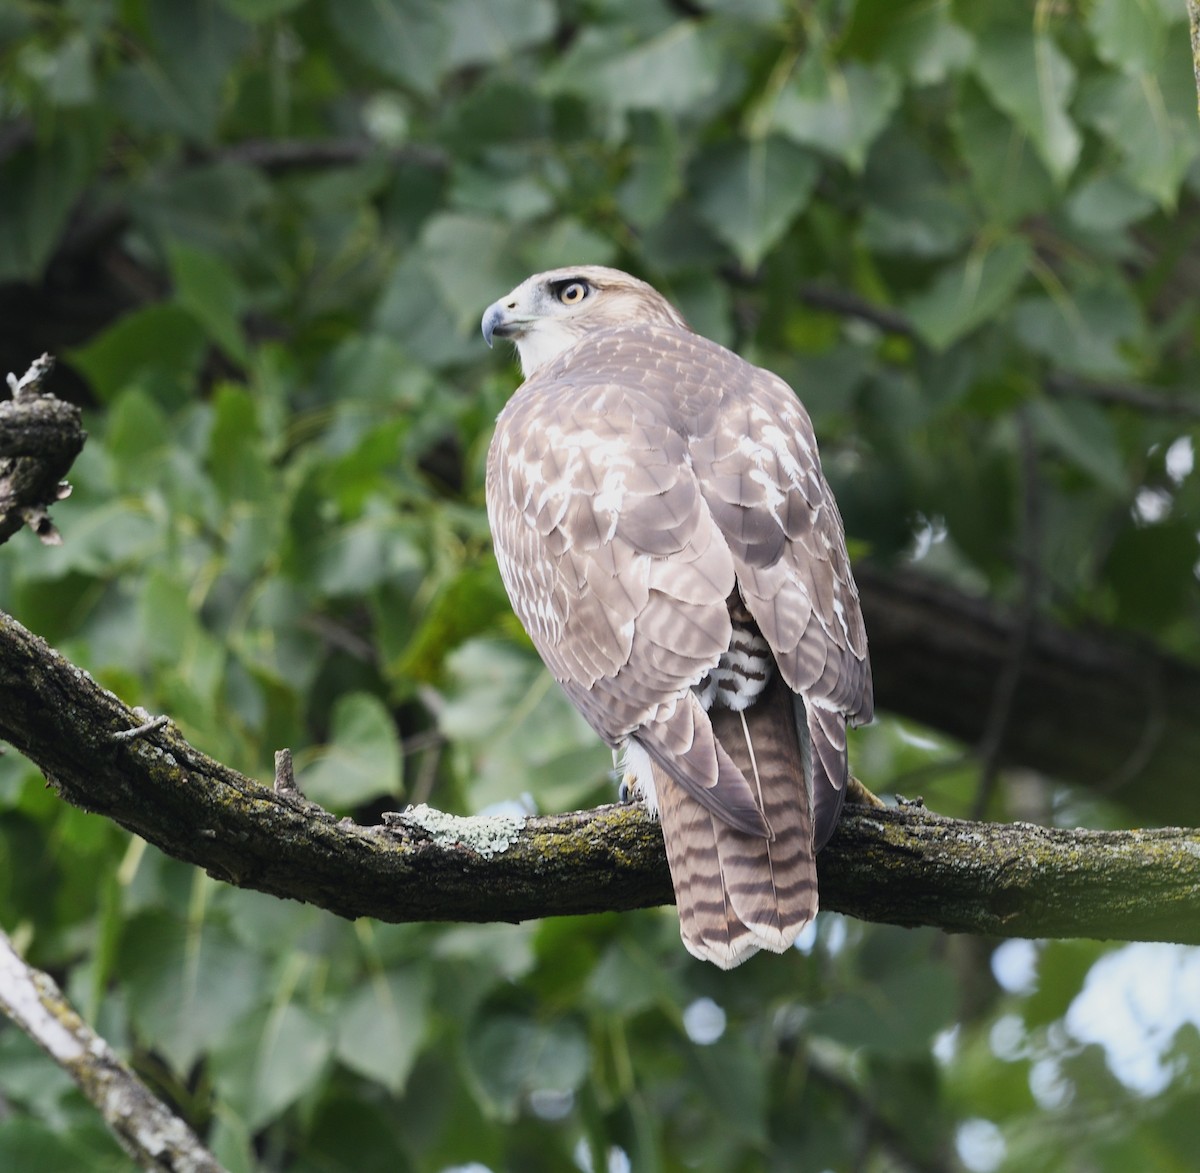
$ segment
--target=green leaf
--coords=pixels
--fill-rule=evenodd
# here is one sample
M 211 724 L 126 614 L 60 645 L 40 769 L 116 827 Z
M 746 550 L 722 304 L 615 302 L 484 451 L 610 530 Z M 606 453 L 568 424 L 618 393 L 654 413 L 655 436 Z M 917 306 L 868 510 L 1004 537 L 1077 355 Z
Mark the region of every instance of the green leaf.
M 679 21 L 630 48 L 623 30 L 585 27 L 565 57 L 545 75 L 544 85 L 549 92 L 573 94 L 623 110 L 643 109 L 678 115 L 691 113 L 714 93 L 720 78 L 719 46 L 699 22 Z
M 882 6 L 897 16 L 880 45 L 880 57 L 910 78 L 914 84 L 924 86 L 937 85 L 965 69 L 974 58 L 975 39 L 951 18 L 951 4 L 944 0 L 934 3 L 914 5 L 897 5 L 886 0 Z
M 1044 356 L 1058 367 L 1096 378 L 1130 376 L 1130 365 L 1122 351 L 1140 341 L 1143 330 L 1138 307 L 1126 290 L 1118 286 L 1093 286 L 1054 298 L 1044 296 L 1026 299 L 1015 308 L 1014 321 L 1017 335 L 1029 349 Z
M 490 300 L 500 296 L 516 283 L 485 280 L 473 296 L 464 283 L 456 286 L 467 301 L 478 302 L 477 311 L 463 308 L 456 315 L 439 294 L 435 270 L 417 250 L 412 250 L 395 269 L 370 322 L 372 330 L 397 338 L 412 359 L 434 369 L 455 366 L 479 357 L 483 341 L 471 320 L 477 312 L 480 318 Z
M 701 216 L 717 237 L 729 245 L 745 269 L 754 269 L 810 200 L 820 169 L 816 157 L 777 135 L 763 139 L 722 144 L 699 159 L 690 187 Z
M 437 725 L 461 750 L 472 810 L 516 798 L 530 790 L 552 810 L 578 804 L 611 770 L 611 755 L 553 681 L 536 656 L 496 639 L 471 639 L 446 657 L 447 679 Z
M 1015 123 L 995 108 L 974 84 L 962 87 L 956 109 L 951 117 L 962 158 L 970 172 L 974 194 L 992 217 L 1004 224 L 1012 224 L 1031 214 L 1045 211 L 1056 197 L 1053 183 L 1037 152 L 1032 148 L 1030 136 Z
M 904 308 L 917 330 L 927 343 L 936 349 L 943 349 L 997 314 L 1012 298 L 1025 276 L 1032 253 L 1028 243 L 1020 238 L 1009 238 L 992 247 L 974 251 L 961 261 L 944 268 L 928 289 L 908 299 Z
M 214 406 L 212 430 L 209 439 L 208 463 L 215 486 L 227 502 L 245 501 L 261 504 L 271 499 L 273 486 L 258 426 L 256 406 L 247 389 L 224 383 L 218 390 Z
M 606 1013 L 633 1020 L 656 1004 L 673 1005 L 683 997 L 685 992 L 674 973 L 658 965 L 654 956 L 622 939 L 609 946 L 600 959 L 590 970 L 585 986 L 584 996 L 587 1002 Z
M 451 34 L 446 54 L 447 68 L 457 68 L 464 65 L 504 61 L 520 50 L 545 40 L 554 32 L 556 25 L 556 10 L 551 0 L 453 0 L 441 7 Z
M 1154 211 L 1155 203 L 1148 195 L 1135 189 L 1128 180 L 1118 174 L 1101 173 L 1083 183 L 1070 197 L 1066 205 L 1067 213 L 1075 224 L 1087 231 L 1103 234 L 1114 233 L 1150 215 Z
M 1129 495 L 1129 477 L 1110 420 L 1101 409 L 1091 404 L 1075 401 L 1057 402 L 1042 398 L 1031 403 L 1031 411 L 1036 433 L 1041 441 L 1051 446 L 1116 497 L 1125 498 Z
M 466 1055 L 472 1077 L 479 1088 L 485 1108 L 503 1120 L 515 1120 L 523 1100 L 531 1091 L 573 1092 L 581 1085 L 588 1071 L 589 1055 L 587 1041 L 582 1031 L 570 1020 L 562 1020 L 543 1024 L 506 1014 L 498 1014 L 476 1022 L 466 1035 Z
M 972 225 L 971 217 L 960 191 L 947 181 L 930 157 L 915 143 L 901 135 L 888 135 L 872 151 L 864 177 L 863 191 L 866 202 L 862 225 L 864 243 L 873 251 L 886 254 L 925 257 L 940 257 L 959 251 L 966 242 Z
M 97 125 L 86 121 L 67 130 L 61 130 L 44 141 L 17 148 L 0 156 L 0 281 L 37 281 L 54 250 L 73 207 L 91 179 L 105 143 Z
M 325 11 L 334 31 L 344 44 L 385 77 L 428 95 L 433 93 L 444 66 L 451 35 L 443 10 L 429 0 L 327 0 Z
M 1030 136 L 1051 175 L 1061 183 L 1075 167 L 1082 145 L 1082 138 L 1067 110 L 1075 86 L 1075 69 L 1048 35 L 1040 33 L 1031 35 L 1025 28 L 991 29 L 980 39 L 975 64 L 976 75 L 996 105 Z
M 1096 0 L 1088 12 L 1087 23 L 1101 60 L 1129 74 L 1151 74 L 1160 67 L 1166 38 L 1166 23 L 1160 0 Z
M 551 214 L 555 208 L 555 200 L 547 186 L 532 176 L 522 175 L 506 178 L 499 177 L 491 170 L 475 169 L 459 168 L 455 186 L 455 201 L 464 211 L 502 218 L 512 224 L 525 223 Z
M 902 968 L 881 978 L 870 990 L 842 994 L 821 1007 L 814 1015 L 812 1030 L 847 1047 L 862 1048 L 877 1055 L 916 1056 L 927 1055 L 932 1036 L 953 1017 L 955 986 L 952 976 L 945 968 L 910 958 Z
M 418 248 L 441 299 L 456 317 L 458 331 L 478 333 L 478 325 L 486 305 L 513 287 L 529 274 L 512 253 L 512 232 L 501 220 L 446 213 L 430 219 L 422 232 Z
M 163 242 L 164 252 L 174 243 L 181 242 L 214 255 L 225 265 L 238 265 L 237 278 L 240 282 L 247 271 L 258 275 L 260 281 L 280 279 L 275 269 L 289 260 L 281 254 L 280 227 L 268 232 L 266 222 L 284 212 L 277 202 L 281 196 L 260 170 L 229 158 L 209 163 L 199 162 L 184 169 L 159 172 L 128 196 L 138 223 Z M 346 168 L 349 173 L 359 175 L 358 169 Z M 306 266 L 313 263 L 313 258 L 306 258 Z M 306 246 L 315 247 L 306 237 Z
M 118 1173 L 129 1168 L 128 1159 L 118 1147 L 112 1134 L 100 1129 L 73 1129 L 64 1135 L 53 1130 L 48 1124 L 37 1120 L 8 1117 L 0 1126 L 0 1168 L 16 1171 L 27 1170 L 39 1173 L 73 1173 L 84 1168 L 102 1173 Z M 59 1128 L 65 1123 L 59 1119 Z
M 630 114 L 631 131 L 628 149 L 630 161 L 628 171 L 618 187 L 616 195 L 621 214 L 634 226 L 645 227 L 660 221 L 671 203 L 683 191 L 684 175 L 681 163 L 681 141 L 674 119 L 647 112 Z
M 1118 621 L 1124 625 L 1153 633 L 1161 631 L 1190 612 L 1187 605 L 1195 590 L 1194 568 L 1200 554 L 1194 525 L 1184 520 L 1169 520 L 1160 524 L 1140 527 L 1129 526 L 1122 531 L 1111 548 L 1105 568 L 1105 578 L 1116 596 Z
M 1080 97 L 1081 116 L 1116 149 L 1122 160 L 1122 174 L 1137 189 L 1153 197 L 1164 209 L 1173 209 L 1177 203 L 1181 181 L 1200 152 L 1200 132 L 1196 117 L 1196 91 L 1184 40 L 1172 36 L 1164 50 L 1164 57 L 1155 73 L 1140 75 L 1108 75 L 1089 82 Z
M 612 262 L 616 250 L 612 240 L 598 232 L 588 228 L 572 217 L 561 217 L 549 224 L 539 225 L 528 233 L 519 250 L 523 276 L 562 264 L 567 257 L 572 264 L 607 264 Z
M 174 304 L 150 306 L 124 316 L 82 348 L 68 352 L 70 362 L 83 373 L 101 400 L 112 400 L 122 390 L 136 383 L 162 403 L 180 402 L 190 385 L 203 357 L 206 345 L 203 331 L 193 315 Z
M 248 22 L 257 22 L 264 21 L 299 7 L 306 0 L 219 0 L 220 5 L 233 15 Z
M 735 1135 L 757 1149 L 767 1143 L 768 1078 L 761 1054 L 746 1039 L 732 1037 L 727 1032 L 712 1045 L 694 1048 L 692 1056 L 708 1109 L 720 1123 L 721 1133 Z
M 315 801 L 338 810 L 346 810 L 381 795 L 397 795 L 402 787 L 400 744 L 392 715 L 378 698 L 368 693 L 352 692 L 340 697 L 333 708 L 328 745 L 308 756 L 313 762 L 300 770 L 299 785 L 303 792 Z
M 216 1084 L 223 1098 L 235 1106 L 251 1131 L 258 1130 L 303 1096 L 312 1094 L 323 1076 L 332 1052 L 332 1031 L 302 1006 L 289 1002 L 259 1013 L 232 1038 L 214 1051 L 213 1062 Z
M 249 360 L 245 339 L 239 320 L 239 313 L 244 299 L 241 288 L 228 267 L 211 252 L 180 243 L 170 243 L 167 250 L 176 300 L 200 322 L 213 342 L 240 364 Z
M 870 147 L 887 124 L 900 99 L 901 85 L 895 73 L 884 64 L 866 65 L 852 60 L 842 67 L 814 56 L 782 90 L 771 114 L 770 126 L 802 144 L 816 148 L 843 162 L 854 171 L 861 171 Z
M 409 1154 L 425 1146 L 414 1142 L 411 1129 L 404 1126 L 407 1115 L 422 1116 L 421 1109 L 404 1100 L 369 1100 L 355 1087 L 322 1096 L 316 1106 L 314 1122 L 305 1131 L 304 1149 L 308 1160 L 303 1169 L 317 1173 L 321 1170 L 352 1170 L 356 1173 L 416 1173 Z M 419 1122 L 425 1124 L 439 1115 L 436 1111 L 425 1115 Z M 482 1139 L 478 1133 L 473 1133 L 476 1143 Z
M 141 597 L 142 629 L 148 654 L 159 663 L 176 664 L 183 660 L 188 642 L 199 634 L 199 625 L 194 609 L 189 600 L 187 590 L 160 570 L 149 574 Z
M 402 1094 L 413 1066 L 428 1034 L 431 979 L 427 971 L 413 969 L 375 976 L 361 985 L 339 1008 L 336 1047 L 337 1058 L 352 1070 L 384 1086 L 396 1097 Z
M 320 593 L 329 597 L 358 597 L 386 583 L 410 581 L 425 569 L 425 560 L 408 526 L 392 513 L 372 514 L 351 525 L 333 530 L 313 551 L 314 561 L 307 568 L 313 584 Z
M 92 63 L 92 48 L 88 38 L 79 33 L 67 38 L 54 54 L 49 65 L 50 75 L 46 80 L 46 92 L 51 101 L 62 108 L 81 107 L 95 100 L 95 78 Z
M 160 484 L 163 468 L 169 458 L 171 437 L 166 413 L 141 387 L 135 386 L 118 395 L 110 408 L 105 439 L 107 451 L 123 485 L 142 488 Z
M 204 142 L 214 138 L 229 78 L 236 59 L 249 42 L 251 30 L 212 0 L 149 0 L 147 18 L 157 53 L 143 55 L 113 76 L 110 99 L 129 122 L 140 130 L 170 130 Z
M 1022 1017 L 1029 1028 L 1047 1025 L 1065 1016 L 1072 1002 L 1082 989 L 1088 973 L 1097 960 L 1112 947 L 1093 941 L 1070 940 L 1050 940 L 1039 949 L 1037 989 L 1021 1006 Z
M 446 655 L 470 638 L 494 626 L 497 617 L 509 613 L 508 599 L 494 564 L 469 565 L 440 586 L 422 617 L 400 662 L 394 669 L 397 676 L 434 683 L 440 676 Z
M 200 1054 L 239 1037 L 241 1019 L 270 992 L 260 954 L 248 950 L 217 922 L 185 923 L 160 913 L 138 916 L 128 926 L 121 941 L 119 968 L 130 996 L 129 1014 L 139 1030 L 156 1041 L 156 1046 L 181 1076 L 187 1073 Z M 196 883 L 208 884 L 212 882 L 197 873 Z
M 55 516 L 64 537 L 63 545 L 46 549 L 39 560 L 37 577 L 51 579 L 73 570 L 103 577 L 124 567 L 139 564 L 154 550 L 161 551 L 163 536 L 160 525 L 138 505 L 116 498 L 103 504 L 84 508 L 60 509 Z

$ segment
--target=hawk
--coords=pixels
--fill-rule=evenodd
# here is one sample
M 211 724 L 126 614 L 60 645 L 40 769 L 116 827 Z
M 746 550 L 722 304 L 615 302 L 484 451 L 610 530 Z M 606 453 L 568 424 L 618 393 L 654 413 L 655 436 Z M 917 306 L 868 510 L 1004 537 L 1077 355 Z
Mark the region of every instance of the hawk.
M 836 826 L 848 782 L 846 726 L 871 720 L 873 701 L 866 635 L 837 505 L 822 473 L 810 418 L 785 381 L 692 331 L 672 305 L 651 286 L 611 267 L 579 266 L 533 275 L 488 308 L 481 323 L 485 339 L 510 338 L 517 348 L 525 380 L 499 416 L 486 463 L 487 508 L 499 568 L 514 610 L 555 678 L 601 739 L 624 752 L 625 777 L 661 823 L 684 944 L 693 955 L 728 969 L 760 949 L 784 952 L 818 910 L 815 856 Z

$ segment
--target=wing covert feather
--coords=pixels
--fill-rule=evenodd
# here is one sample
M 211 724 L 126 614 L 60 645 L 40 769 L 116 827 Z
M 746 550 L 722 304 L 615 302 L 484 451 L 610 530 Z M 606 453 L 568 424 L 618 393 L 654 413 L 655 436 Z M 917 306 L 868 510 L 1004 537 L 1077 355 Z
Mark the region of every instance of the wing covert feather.
M 872 709 L 865 632 L 836 505 L 822 475 L 810 421 L 800 402 L 783 381 L 698 336 L 673 326 L 631 327 L 591 335 L 527 380 L 501 415 L 488 459 L 488 507 L 500 569 L 516 611 L 551 671 L 599 734 L 614 746 L 636 732 L 646 749 L 696 799 L 730 823 L 749 830 L 754 818 L 740 771 L 714 764 L 710 720 L 688 691 L 716 665 L 731 636 L 727 599 L 736 586 L 771 648 L 787 686 L 841 719 L 844 764 L 844 720 L 867 721 Z M 820 760 L 839 749 L 820 727 L 811 731 Z M 832 761 L 824 782 L 836 790 L 842 780 Z

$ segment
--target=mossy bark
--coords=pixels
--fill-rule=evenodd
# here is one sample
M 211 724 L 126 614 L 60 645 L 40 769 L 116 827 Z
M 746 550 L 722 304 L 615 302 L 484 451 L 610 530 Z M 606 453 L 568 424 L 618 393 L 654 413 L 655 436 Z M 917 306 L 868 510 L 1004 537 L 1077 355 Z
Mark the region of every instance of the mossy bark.
M 26 525 L 46 543 L 59 540 L 47 510 L 67 493 L 61 482 L 84 445 L 86 434 L 82 428 L 79 408 L 38 392 L 41 384 L 53 365 L 48 356 L 43 356 L 20 381 L 9 384 L 21 397 L 0 402 L 0 544 Z
M 11 618 L 0 613 L 0 735 L 38 765 L 63 799 L 114 820 L 170 854 L 233 884 L 315 904 L 342 916 L 397 921 L 503 921 L 644 907 L 671 901 L 671 891 L 658 826 L 639 808 L 617 806 L 524 820 L 453 819 L 424 809 L 371 827 L 340 820 L 289 791 L 277 792 L 195 750 L 169 723 L 131 739 L 113 739 L 146 721 Z M 822 906 L 869 920 L 1007 936 L 1072 936 L 1200 942 L 1200 833 L 1192 831 L 1093 832 L 955 821 L 912 807 L 895 810 L 850 808 L 819 862 Z

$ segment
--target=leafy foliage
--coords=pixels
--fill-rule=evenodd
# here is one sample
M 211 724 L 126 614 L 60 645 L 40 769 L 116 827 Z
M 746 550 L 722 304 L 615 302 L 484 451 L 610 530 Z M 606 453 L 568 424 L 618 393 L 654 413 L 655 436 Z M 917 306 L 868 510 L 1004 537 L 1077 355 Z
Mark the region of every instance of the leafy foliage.
M 608 756 L 544 675 L 508 613 L 482 515 L 482 463 L 492 419 L 517 379 L 512 365 L 483 351 L 476 328 L 483 306 L 535 269 L 588 260 L 632 267 L 674 297 L 696 327 L 787 376 L 810 406 L 855 549 L 882 562 L 910 554 L 957 585 L 1014 600 L 1035 580 L 1043 610 L 1066 620 L 1131 627 L 1185 657 L 1200 653 L 1192 434 L 1177 419 L 1086 395 L 1097 379 L 1185 400 L 1196 381 L 1194 251 L 1200 145 L 1182 7 L 1157 0 L 1098 0 L 1080 10 L 984 3 L 576 0 L 143 0 L 45 5 L 19 0 L 0 11 L 0 280 L 53 290 L 84 271 L 114 299 L 101 328 L 78 333 L 66 358 L 87 396 L 89 440 L 57 518 L 66 543 L 53 551 L 17 541 L 0 550 L 0 603 L 131 702 L 167 712 L 212 755 L 266 779 L 276 747 L 293 746 L 310 796 L 363 819 L 411 800 L 468 812 L 514 800 L 563 809 L 609 796 Z M 1185 1170 L 1195 1158 L 1195 1018 L 1164 1040 L 1167 1081 L 1139 1093 L 1070 1018 L 1099 948 L 1031 944 L 1022 981 L 993 979 L 986 947 L 824 918 L 803 949 L 723 976 L 684 956 L 670 912 L 472 929 L 353 924 L 213 882 L 54 800 L 27 762 L 0 757 L 0 919 L 235 1169 L 620 1169 L 967 1168 Z M 0 1166 L 123 1169 L 123 1159 L 61 1076 L 12 1030 L 0 1031 Z M 961 814 L 973 803 L 980 770 L 955 747 L 886 718 L 856 741 L 857 770 L 877 788 L 922 789 L 931 806 Z M 1115 823 L 1120 810 L 1040 782 L 998 795 L 992 814 Z

